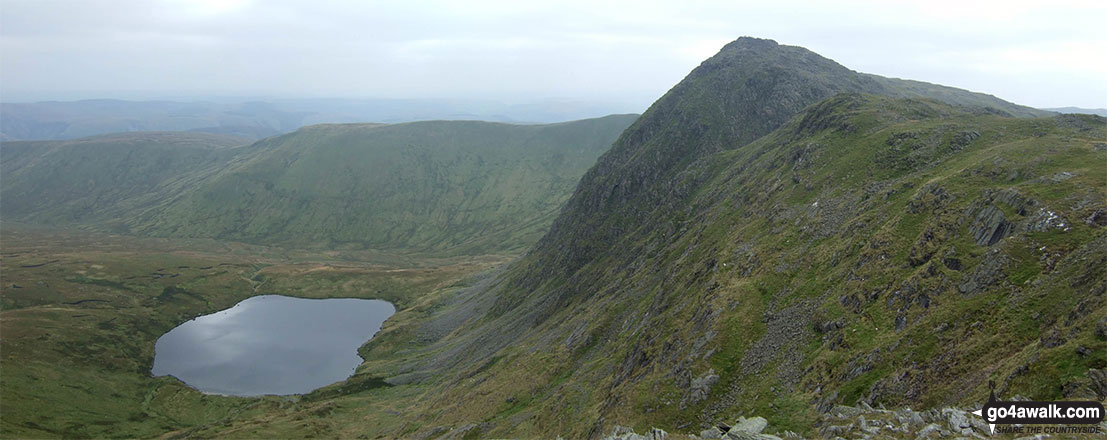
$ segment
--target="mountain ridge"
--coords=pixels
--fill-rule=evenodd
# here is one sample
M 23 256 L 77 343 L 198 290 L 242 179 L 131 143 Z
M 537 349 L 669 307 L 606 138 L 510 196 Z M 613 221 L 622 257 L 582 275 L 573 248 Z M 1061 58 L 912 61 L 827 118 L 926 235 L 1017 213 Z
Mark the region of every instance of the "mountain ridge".
M 5 220 L 36 221 L 140 235 L 219 239 L 264 244 L 318 248 L 397 249 L 415 252 L 452 253 L 515 252 L 537 239 L 580 175 L 636 115 L 614 115 L 602 118 L 543 125 L 527 125 L 472 121 L 422 121 L 394 124 L 364 123 L 314 125 L 247 145 L 242 138 L 198 133 L 149 132 L 105 135 L 73 141 L 4 142 L 4 177 Z M 130 182 L 118 158 L 135 159 L 127 163 L 141 179 Z M 76 147 L 96 144 L 99 153 Z M 88 156 L 74 162 L 66 154 Z M 55 173 L 68 177 L 54 182 Z
M 354 123 L 364 121 L 395 123 L 430 120 L 485 120 L 509 123 L 540 124 L 601 117 L 605 115 L 625 112 L 629 107 L 593 102 L 544 100 L 521 104 L 510 104 L 478 99 L 283 99 L 230 101 L 226 99 L 191 101 L 156 100 L 136 101 L 112 99 L 90 99 L 76 101 L 0 102 L 0 140 L 63 140 L 116 132 L 165 130 L 206 132 L 237 135 L 255 140 L 294 131 L 301 127 L 321 123 Z
M 919 91 L 889 90 L 898 80 L 877 81 L 875 75 L 860 74 L 803 48 L 781 45 L 771 40 L 743 37 L 728 44 L 715 56 L 705 61 L 651 107 L 619 140 L 582 179 L 580 187 L 607 185 L 611 191 L 575 192 L 567 203 L 564 214 L 551 224 L 551 232 L 541 239 L 532 254 L 543 254 L 545 249 L 567 249 L 538 266 L 564 268 L 570 272 L 596 253 L 596 248 L 587 247 L 607 241 L 605 231 L 622 232 L 622 220 L 615 220 L 610 224 L 596 224 L 594 211 L 606 203 L 615 203 L 627 210 L 626 217 L 640 218 L 649 214 L 640 210 L 667 209 L 665 200 L 679 200 L 688 196 L 698 186 L 694 170 L 685 173 L 682 166 L 705 154 L 741 146 L 775 129 L 804 107 L 843 91 L 884 94 L 897 97 L 918 96 Z M 692 151 L 669 152 L 652 150 L 647 137 L 655 130 L 650 127 L 640 128 L 651 120 L 670 121 L 681 117 L 671 114 L 696 110 L 681 104 L 683 91 L 717 102 L 702 107 L 712 109 L 709 123 L 697 118 L 695 133 L 714 132 L 712 141 L 673 139 L 660 141 L 668 145 L 697 144 Z M 956 104 L 962 105 L 965 100 L 984 95 L 938 86 L 942 98 L 958 97 Z M 655 189 L 641 196 L 632 194 L 633 187 L 648 182 Z M 570 239 L 558 239 L 562 230 L 586 231 L 586 236 L 574 236 Z M 645 170 L 627 170 L 628 164 L 645 162 Z M 562 226 L 566 222 L 588 224 L 584 227 Z M 990 98 L 980 107 L 986 110 L 994 106 Z M 729 95 L 725 98 L 713 94 L 718 90 L 726 90 Z M 635 162 L 631 159 L 647 154 L 655 156 Z M 670 155 L 680 158 L 676 162 L 659 156 Z M 731 88 L 726 84 L 741 84 L 739 88 Z M 718 118 L 735 117 L 732 122 Z M 754 103 L 769 101 L 759 107 Z M 681 131 L 678 136 L 686 136 L 687 131 Z
M 1095 115 L 1107 117 L 1107 109 L 1103 108 L 1090 108 L 1068 107 L 1059 107 L 1057 108 L 1046 108 L 1042 110 L 1060 113 L 1094 114 Z
M 645 422 L 668 429 L 713 422 L 730 411 L 754 411 L 781 428 L 806 433 L 824 408 L 839 404 L 929 405 L 959 403 L 981 394 L 984 380 L 971 369 L 990 368 L 1006 391 L 1030 392 L 1033 382 L 1060 388 L 1106 362 L 1098 357 L 1073 360 L 1072 346 L 1105 346 L 1089 329 L 1095 315 L 1074 311 L 1072 323 L 1030 324 L 1020 304 L 1000 309 L 1020 330 L 1003 334 L 1004 320 L 981 320 L 981 326 L 1004 340 L 999 349 L 980 345 L 986 338 L 956 323 L 982 312 L 979 297 L 995 302 L 1005 288 L 1055 301 L 1059 309 L 1029 311 L 1051 315 L 1068 313 L 1066 307 L 1102 308 L 1102 302 L 1085 289 L 1102 289 L 1105 278 L 1079 259 L 1103 260 L 1103 226 L 1094 219 L 1107 212 L 1093 167 L 1105 158 L 1094 140 L 1104 138 L 1105 120 L 1093 117 L 1013 118 L 989 100 L 976 107 L 905 94 L 807 51 L 760 40 L 740 39 L 700 66 L 643 114 L 585 176 L 545 236 L 524 257 L 457 294 L 425 326 L 405 331 L 428 332 L 425 352 L 374 372 L 397 384 L 429 381 L 442 395 L 426 405 L 439 423 L 493 422 L 519 411 L 533 418 L 521 432 L 500 424 L 485 433 L 562 432 L 593 438 L 608 430 L 612 420 Z M 1041 353 L 1015 350 L 1051 332 L 1074 335 L 1064 350 L 1051 345 Z M 943 348 L 929 326 L 952 326 L 968 343 Z M 528 365 L 535 379 L 512 384 L 512 365 Z M 795 71 L 760 62 L 781 55 L 803 67 Z M 984 353 L 1009 359 L 999 367 L 976 360 Z M 390 352 L 371 343 L 367 355 L 389 358 Z M 1053 251 L 1051 267 L 1039 262 L 1039 248 Z M 1058 287 L 1072 275 L 1087 280 L 1076 286 Z M 1034 396 L 1057 397 L 1056 391 L 1036 390 Z M 1067 220 L 1050 224 L 1051 212 Z M 999 240 L 977 238 L 995 232 Z

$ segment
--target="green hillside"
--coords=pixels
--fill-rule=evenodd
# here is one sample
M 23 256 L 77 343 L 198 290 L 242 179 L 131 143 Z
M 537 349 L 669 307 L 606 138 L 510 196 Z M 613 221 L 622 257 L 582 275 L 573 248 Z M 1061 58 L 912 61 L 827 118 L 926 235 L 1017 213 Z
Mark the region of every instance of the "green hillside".
M 673 228 L 671 211 L 704 184 L 704 169 L 689 165 L 713 153 L 739 148 L 771 132 L 808 106 L 842 92 L 869 93 L 898 97 L 923 97 L 1004 115 L 1044 112 L 1003 102 L 987 95 L 919 82 L 891 79 L 858 73 L 803 48 L 779 45 L 771 40 L 742 38 L 725 46 L 716 57 L 709 58 L 660 99 L 585 176 L 566 209 L 534 252 L 546 270 L 570 273 L 598 256 L 608 254 L 608 247 L 636 227 L 651 229 L 659 227 Z
M 243 150 L 235 147 L 248 143 L 242 138 L 201 133 L 171 132 L 143 132 L 100 136 L 70 141 L 42 141 L 4 142 L 0 150 L 0 211 L 4 220 L 49 225 L 91 224 L 110 220 L 164 203 L 191 189 L 199 181 L 225 166 L 228 161 Z
M 361 124 L 312 126 L 255 144 L 252 157 L 212 178 L 180 200 L 129 222 L 133 231 L 142 234 L 184 237 L 198 237 L 310 247 L 403 249 L 467 253 L 500 252 L 522 249 L 540 237 L 582 174 L 636 116 L 628 115 L 548 125 L 515 125 L 467 121 L 440 121 L 387 125 Z
M 774 429 L 813 434 L 822 413 L 837 404 L 919 408 L 980 404 L 994 379 L 1001 394 L 1043 399 L 1095 395 L 1094 370 L 1107 366 L 1104 336 L 1107 251 L 1107 121 L 1092 115 L 1017 119 L 991 102 L 964 106 L 968 92 L 940 88 L 939 99 L 957 95 L 953 105 L 929 99 L 905 99 L 893 80 L 873 80 L 802 49 L 744 37 L 704 63 L 640 117 L 586 175 L 547 235 L 523 258 L 496 275 L 458 293 L 424 323 L 394 332 L 431 335 L 421 357 L 393 347 L 387 334 L 370 344 L 369 356 L 393 359 L 368 372 L 396 383 L 434 383 L 436 394 L 416 420 L 424 426 L 482 423 L 482 436 L 526 436 L 555 432 L 574 437 L 594 437 L 617 424 L 691 432 L 745 413 L 767 417 Z
M 396 249 L 456 254 L 518 251 L 538 239 L 582 175 L 637 116 L 623 115 L 548 125 L 516 125 L 470 121 L 434 121 L 390 125 L 378 124 L 317 125 L 238 148 L 225 148 L 242 143 L 242 139 L 197 133 L 150 133 L 113 135 L 72 141 L 6 142 L 3 149 L 3 212 L 5 220 L 91 228 L 142 235 L 229 240 L 310 248 L 353 249 Z

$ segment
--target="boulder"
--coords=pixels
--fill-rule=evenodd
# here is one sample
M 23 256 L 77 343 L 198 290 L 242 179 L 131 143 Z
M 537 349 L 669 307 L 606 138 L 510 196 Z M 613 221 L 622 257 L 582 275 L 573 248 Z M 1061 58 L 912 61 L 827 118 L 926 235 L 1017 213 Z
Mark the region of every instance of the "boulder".
M 761 433 L 768 424 L 767 420 L 761 417 L 756 417 L 750 418 L 740 417 L 730 431 L 738 430 L 756 434 Z
M 1091 387 L 1096 394 L 1097 400 L 1102 400 L 1107 399 L 1107 369 L 1088 369 L 1087 377 L 1091 380 Z
M 610 435 L 603 437 L 603 440 L 647 440 L 644 436 L 634 433 L 632 428 L 621 426 L 615 426 Z
M 938 424 L 932 423 L 919 430 L 916 436 L 916 439 L 928 439 L 934 437 L 942 437 L 943 435 L 941 427 Z
M 682 409 L 687 405 L 692 405 L 704 400 L 708 397 L 712 386 L 717 383 L 720 377 L 711 369 L 706 373 L 692 380 L 690 386 L 689 393 L 681 403 Z
M 942 411 L 944 416 L 946 416 L 949 428 L 952 432 L 964 435 L 971 435 L 973 431 L 972 423 L 967 412 L 954 408 L 947 408 Z
M 667 432 L 657 428 L 652 428 L 644 435 L 635 433 L 632 428 L 621 426 L 615 426 L 610 434 L 602 438 L 602 440 L 663 440 L 667 438 Z
M 766 427 L 768 423 L 766 419 L 759 417 L 748 418 L 740 417 L 732 428 L 727 432 L 726 439 L 733 440 L 783 440 L 776 436 L 761 433 Z
M 702 431 L 701 431 L 699 436 L 703 439 L 722 439 L 725 433 L 717 427 L 711 427 Z

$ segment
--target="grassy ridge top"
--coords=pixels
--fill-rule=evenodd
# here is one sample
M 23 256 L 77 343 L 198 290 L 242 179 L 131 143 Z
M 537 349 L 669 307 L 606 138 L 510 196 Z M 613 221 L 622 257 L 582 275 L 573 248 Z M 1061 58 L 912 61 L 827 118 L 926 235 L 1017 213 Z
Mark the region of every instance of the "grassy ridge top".
M 548 125 L 515 125 L 470 121 L 433 121 L 390 125 L 370 124 L 331 124 L 307 127 L 291 134 L 265 140 L 251 147 L 250 155 L 207 180 L 179 200 L 127 222 L 131 230 L 144 234 L 187 237 L 201 237 L 313 247 L 393 248 L 460 253 L 517 251 L 538 239 L 580 176 L 634 118 L 633 114 Z

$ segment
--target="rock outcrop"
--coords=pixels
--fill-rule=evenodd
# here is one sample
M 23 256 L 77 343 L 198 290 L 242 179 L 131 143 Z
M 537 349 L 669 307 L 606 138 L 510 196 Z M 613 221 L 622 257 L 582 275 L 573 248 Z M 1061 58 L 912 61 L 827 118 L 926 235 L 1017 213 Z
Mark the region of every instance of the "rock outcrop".
M 850 439 L 904 439 L 917 440 L 953 438 L 962 439 L 986 439 L 995 436 L 983 418 L 972 413 L 972 409 L 949 407 L 918 412 L 909 408 L 889 409 L 878 409 L 863 403 L 858 407 L 838 405 L 825 414 L 815 423 L 819 426 L 818 431 L 805 436 L 789 431 L 773 431 L 764 417 L 739 417 L 732 426 L 721 424 L 703 429 L 697 434 L 669 434 L 655 428 L 644 435 L 635 434 L 630 428 L 618 426 L 602 440 L 658 440 L 668 438 L 685 438 L 711 440 L 774 440 L 816 438 L 839 440 Z M 1100 432 L 1107 432 L 1107 420 L 1099 424 Z M 1093 434 L 1086 437 L 1075 436 L 1063 438 L 1098 438 Z M 1054 438 L 1047 435 L 1039 438 Z

